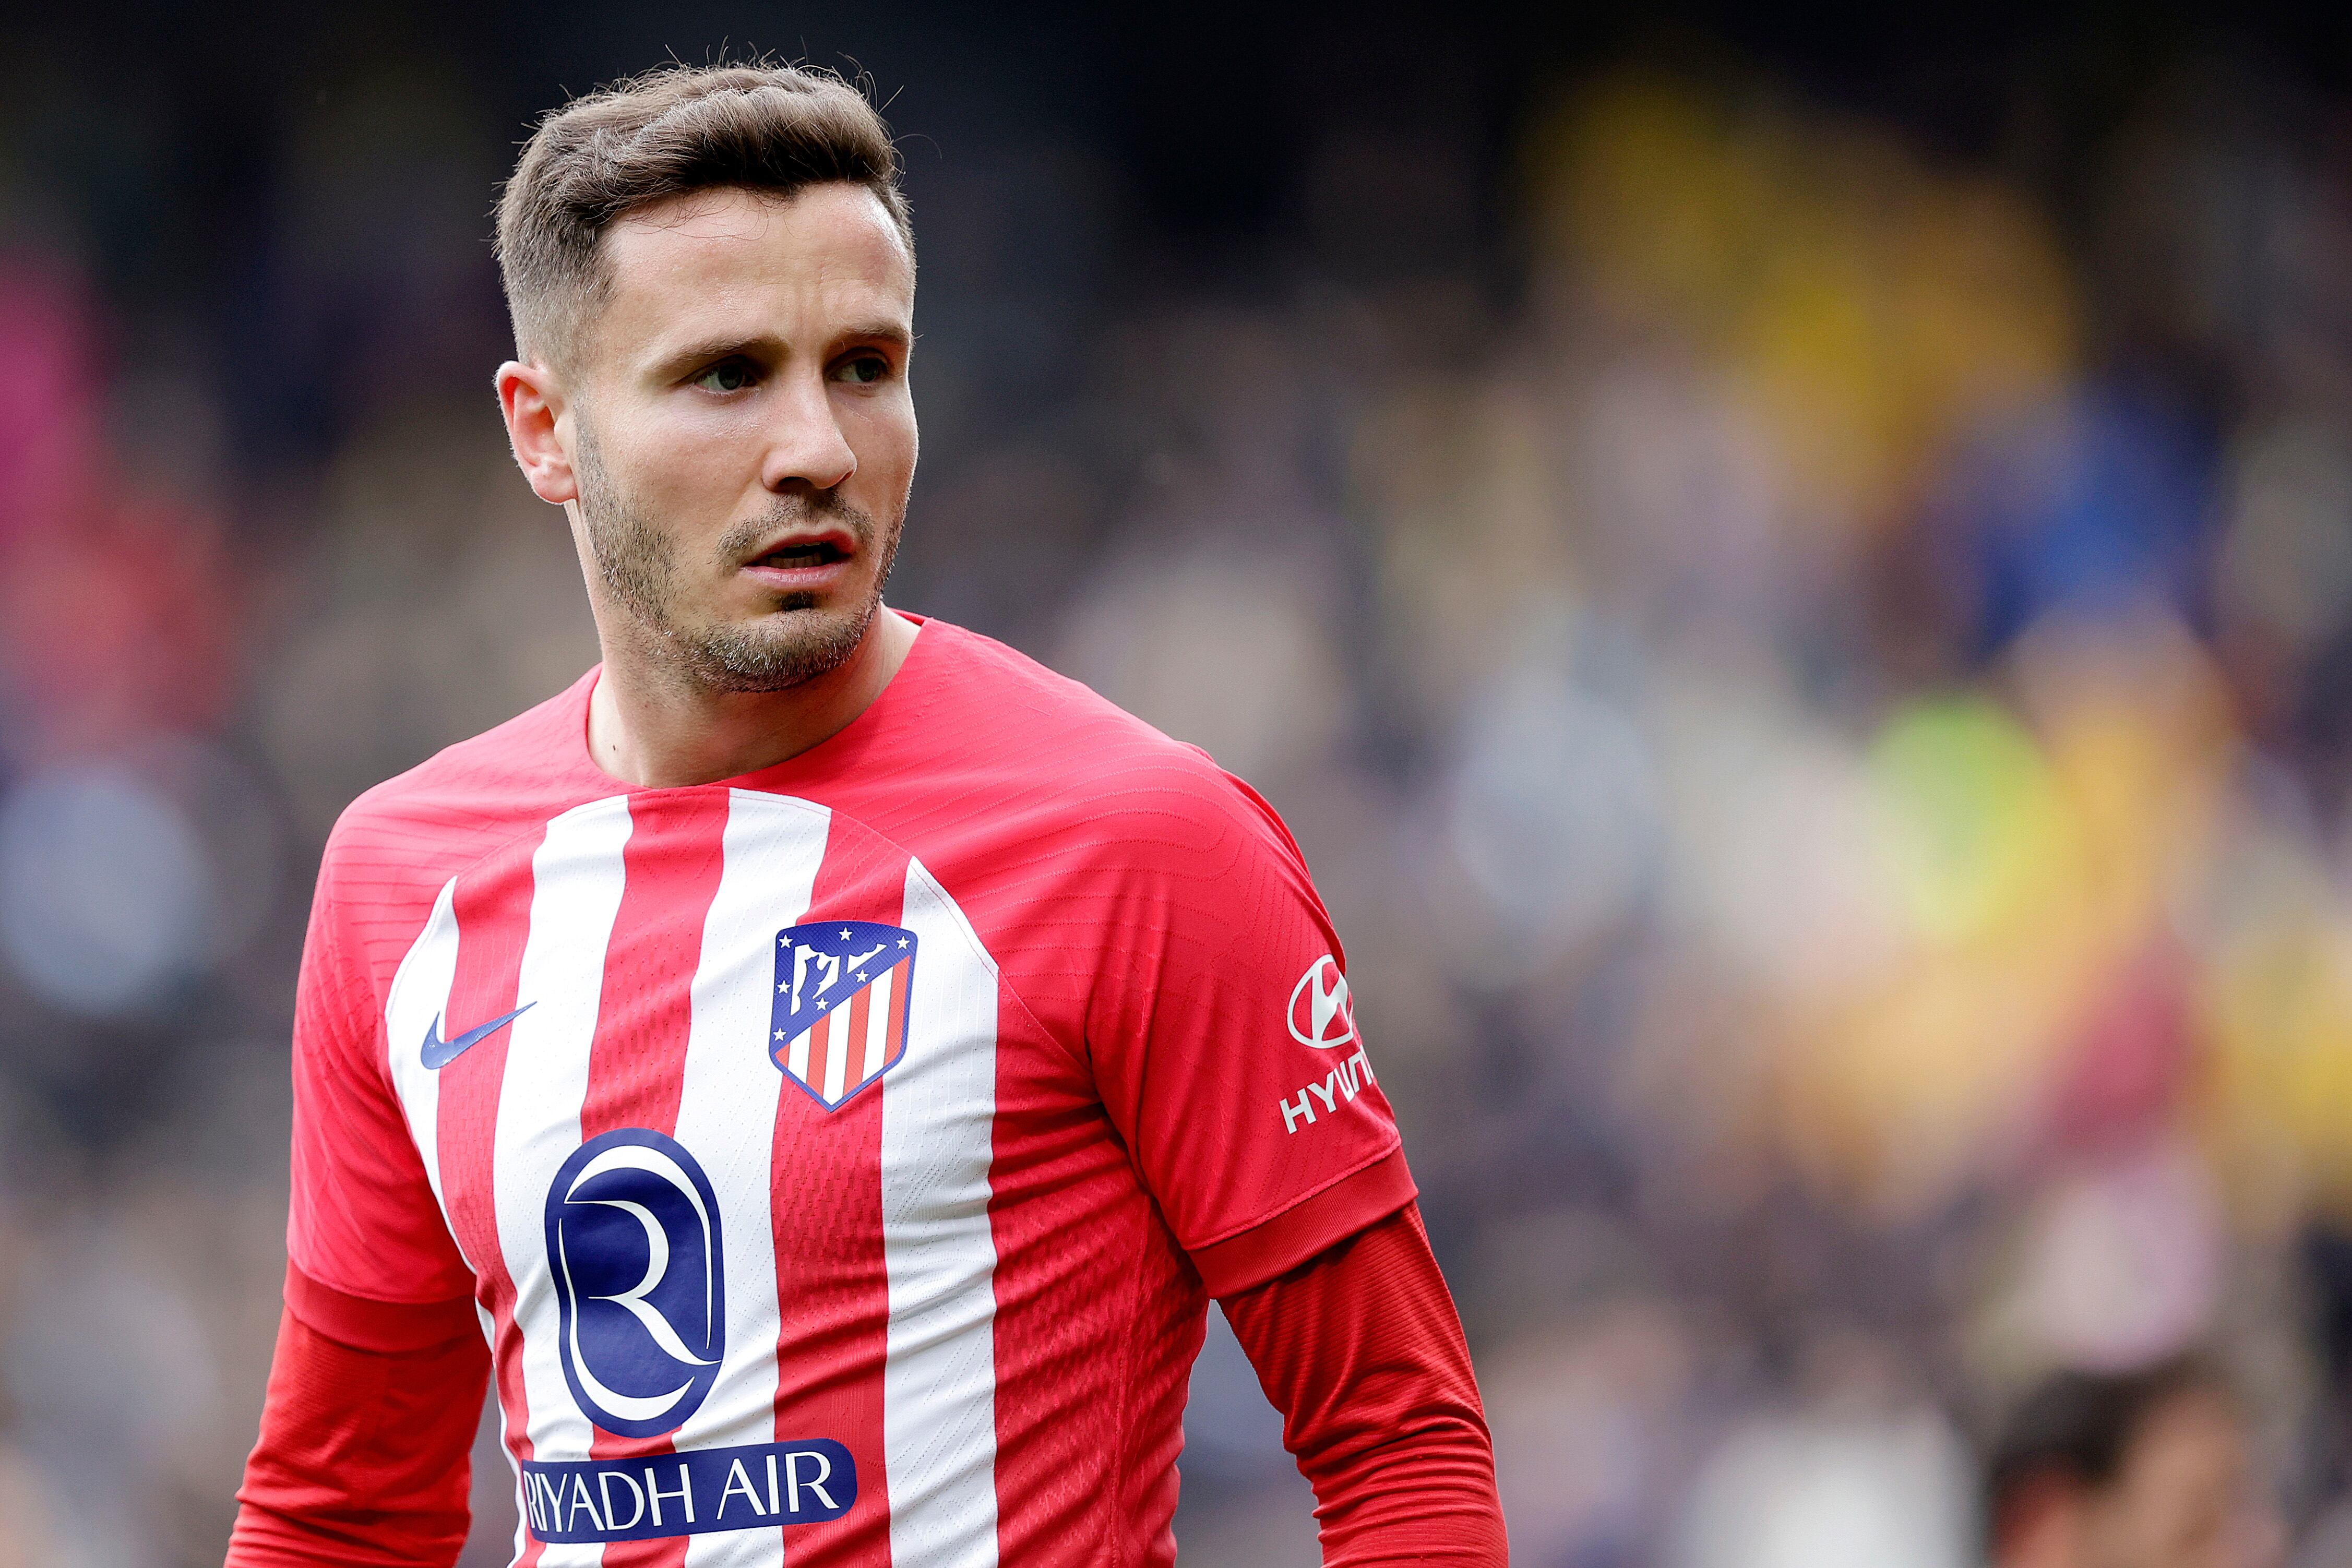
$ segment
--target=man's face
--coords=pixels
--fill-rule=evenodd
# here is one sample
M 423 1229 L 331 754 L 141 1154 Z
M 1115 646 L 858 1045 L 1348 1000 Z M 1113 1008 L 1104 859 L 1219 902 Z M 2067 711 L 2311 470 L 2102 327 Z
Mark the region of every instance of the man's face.
M 604 239 L 610 294 L 587 318 L 568 381 L 583 553 L 610 653 L 616 635 L 654 664 L 709 688 L 780 691 L 841 665 L 856 649 L 873 617 L 898 540 L 918 452 L 917 426 L 907 381 L 914 288 L 913 264 L 880 202 L 862 186 L 826 183 L 785 200 L 734 188 L 698 193 L 630 213 Z
M 2121 1471 L 2110 1484 L 2084 1499 L 2084 1557 L 2095 1568 L 2271 1568 L 2280 1559 L 2281 1531 L 2273 1511 L 2252 1478 L 2245 1434 L 2237 1409 L 2220 1394 L 2193 1389 L 2175 1396 L 2151 1412 L 2131 1441 Z

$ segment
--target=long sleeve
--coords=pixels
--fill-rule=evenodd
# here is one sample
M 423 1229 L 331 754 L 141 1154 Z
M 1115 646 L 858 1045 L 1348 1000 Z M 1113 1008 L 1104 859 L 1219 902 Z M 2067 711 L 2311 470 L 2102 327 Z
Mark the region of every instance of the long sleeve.
M 267 1393 L 259 1440 L 247 1463 L 226 1568 L 315 1568 L 329 1563 L 382 1568 L 448 1568 L 463 1548 L 468 1527 L 469 1452 L 488 1380 L 488 1348 L 472 1324 L 449 1336 L 454 1313 L 446 1303 L 415 1307 L 386 1306 L 370 1315 L 371 1349 L 330 1337 L 289 1310 L 283 1316 Z
M 1410 1205 L 1269 1282 L 1223 1299 L 1222 1304 L 1270 1400 L 1285 1414 L 1286 1443 L 1316 1491 L 1326 1568 L 1413 1563 L 1501 1568 L 1508 1557 L 1488 1434 L 1459 1321 L 1414 1207 Z
M 469 1453 L 486 1385 L 488 1358 L 470 1293 L 475 1282 L 449 1234 L 387 1075 L 381 1004 L 362 933 L 375 925 L 412 931 L 428 913 L 431 894 L 411 895 L 388 914 L 386 862 L 405 850 L 346 816 L 323 861 L 297 990 L 293 1052 L 294 1121 L 286 1301 L 257 1446 L 248 1460 L 227 1559 L 229 1568 L 278 1568 L 327 1563 L 411 1568 L 453 1563 L 467 1536 Z

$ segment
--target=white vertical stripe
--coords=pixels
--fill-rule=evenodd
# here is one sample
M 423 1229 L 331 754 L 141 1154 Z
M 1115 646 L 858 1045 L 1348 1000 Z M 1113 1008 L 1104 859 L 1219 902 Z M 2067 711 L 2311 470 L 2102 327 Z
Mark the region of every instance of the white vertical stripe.
M 822 1092 L 828 1103 L 837 1103 L 841 1099 L 845 1084 L 846 1063 L 855 1042 L 851 1039 L 851 1002 L 845 1002 L 832 1011 L 827 1019 L 827 1054 L 825 1073 Z
M 811 1048 L 811 1030 L 803 1030 L 793 1038 L 790 1043 L 788 1061 L 793 1075 L 803 1082 L 807 1081 L 808 1065 Z
M 906 1056 L 880 1085 L 884 1099 L 880 1140 L 883 1226 L 889 1301 L 883 1411 L 893 1562 L 925 1568 L 993 1568 L 997 1562 L 992 1277 L 995 1255 L 988 1207 L 993 1128 L 998 981 L 995 967 L 962 914 L 919 862 L 909 861 L 903 922 L 919 939 L 908 1002 L 909 1038 Z
M 775 1439 L 780 1320 L 771 1214 L 774 1126 L 783 1079 L 769 1056 L 776 934 L 804 915 L 826 842 L 830 813 L 824 808 L 789 798 L 739 790 L 731 792 L 720 883 L 708 914 L 692 992 L 691 1021 L 675 1138 L 702 1165 L 717 1195 L 725 1263 L 726 1340 L 723 1367 L 707 1400 L 673 1436 L 679 1449 L 772 1442 Z M 687 1568 L 777 1568 L 784 1560 L 781 1528 L 691 1535 L 687 1550 Z
M 533 860 L 534 879 L 528 938 L 520 967 L 517 1005 L 531 1004 L 511 1025 L 494 1134 L 494 1186 L 498 1237 L 515 1294 L 514 1316 L 522 1339 L 521 1362 L 529 1439 L 538 1460 L 577 1460 L 590 1458 L 591 1426 L 572 1398 L 560 1361 L 560 1311 L 545 1253 L 543 1205 L 557 1171 L 581 1144 L 581 1122 L 608 946 L 625 885 L 623 853 L 632 825 L 625 796 L 583 804 L 551 820 Z M 550 1545 L 541 1559 L 545 1568 L 594 1568 L 603 1550 L 595 1545 Z
M 886 1059 L 889 1009 L 895 967 L 885 969 L 870 988 L 865 1052 L 860 1077 L 862 1082 L 880 1070 Z
M 441 888 L 423 929 L 402 960 L 387 995 L 385 1012 L 390 1072 L 435 1197 L 448 1221 L 437 1157 L 437 1114 L 439 1073 L 422 1065 L 421 1050 L 427 1030 L 445 1014 L 455 974 L 460 939 L 454 910 L 455 877 Z

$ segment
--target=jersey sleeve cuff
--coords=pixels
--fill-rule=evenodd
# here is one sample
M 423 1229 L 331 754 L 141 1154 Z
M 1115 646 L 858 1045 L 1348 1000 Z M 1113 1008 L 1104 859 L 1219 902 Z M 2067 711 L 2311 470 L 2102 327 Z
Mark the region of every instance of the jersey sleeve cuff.
M 349 1294 L 311 1279 L 289 1261 L 284 1290 L 285 1305 L 293 1316 L 317 1333 L 352 1348 L 386 1354 L 426 1350 L 480 1331 L 471 1296 L 421 1303 L 384 1301 Z
M 1419 1194 L 1400 1148 L 1254 1228 L 1189 1253 L 1212 1298 L 1223 1298 L 1253 1288 L 1303 1264 L 1320 1252 L 1412 1203 Z

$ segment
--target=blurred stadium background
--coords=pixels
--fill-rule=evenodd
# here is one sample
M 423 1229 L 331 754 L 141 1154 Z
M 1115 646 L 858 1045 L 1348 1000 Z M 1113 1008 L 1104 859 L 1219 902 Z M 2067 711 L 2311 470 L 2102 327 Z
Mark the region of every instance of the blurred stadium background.
M 2352 1463 L 2352 26 L 2317 10 L 1845 19 L 1685 10 L 1672 21 L 1402 9 L 978 10 L 526 5 L 179 10 L 47 6 L 0 24 L 0 1564 L 217 1563 L 278 1313 L 291 980 L 318 846 L 357 790 L 560 688 L 593 657 L 566 538 L 509 467 L 488 386 L 506 343 L 485 214 L 531 114 L 606 77 L 731 43 L 868 71 L 906 142 L 923 262 L 916 382 L 928 445 L 893 601 L 1002 636 L 1211 750 L 1286 813 L 1328 896 L 1483 1374 L 1518 1562 L 1538 1568 L 1956 1568 L 1975 1559 L 1973 1452 L 2006 1401 L 2048 1367 L 2131 1368 L 2189 1343 L 2217 1344 L 2255 1395 L 2264 1479 L 2319 1566 Z M 1244 1362 L 1217 1338 L 1196 1375 L 1180 1538 L 1192 1568 L 1313 1563 L 1308 1505 Z M 483 1476 L 475 1563 L 503 1563 L 502 1469 Z

